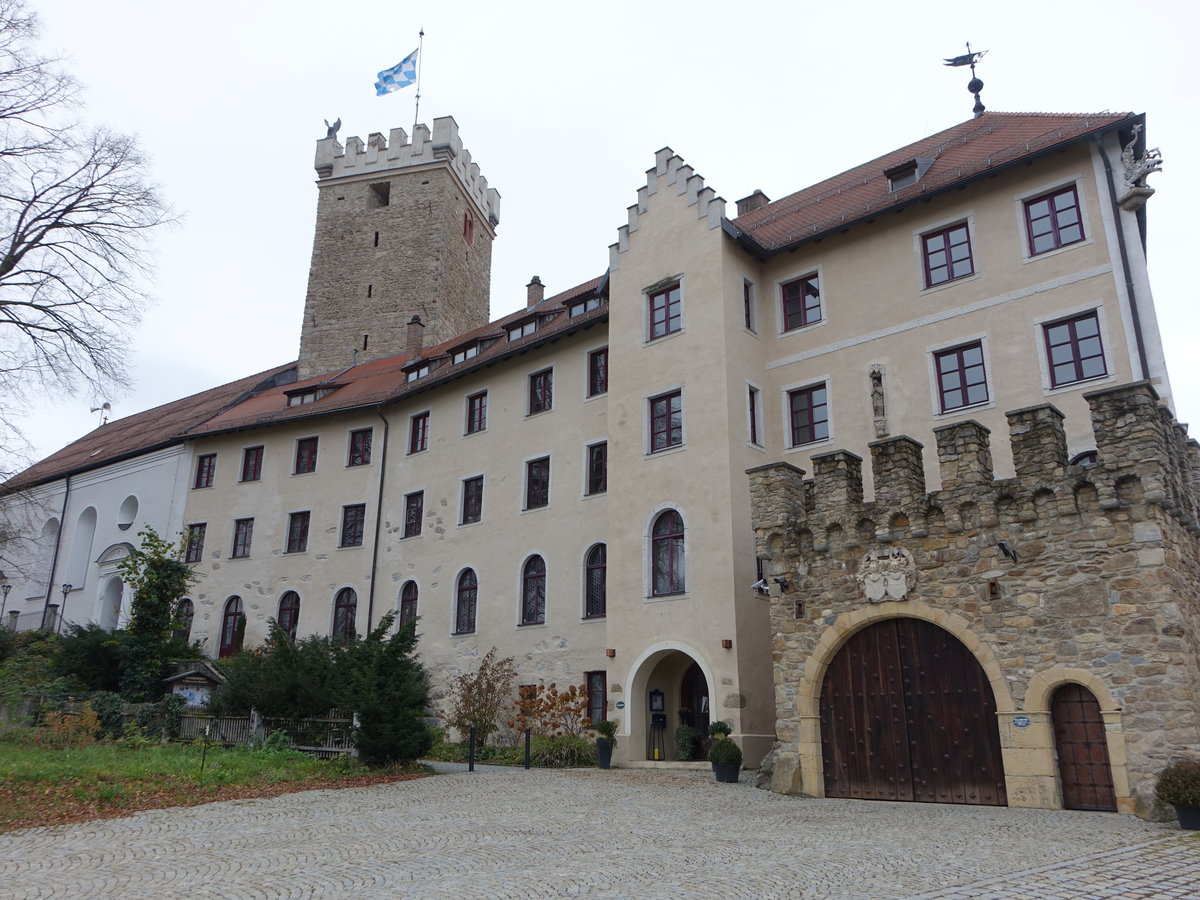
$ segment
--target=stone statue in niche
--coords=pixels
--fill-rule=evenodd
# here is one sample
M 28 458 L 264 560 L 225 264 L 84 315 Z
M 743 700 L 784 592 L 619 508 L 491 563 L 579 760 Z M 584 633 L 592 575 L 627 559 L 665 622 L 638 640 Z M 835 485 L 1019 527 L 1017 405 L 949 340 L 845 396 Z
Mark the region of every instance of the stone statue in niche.
M 893 547 L 881 551 L 871 550 L 864 556 L 856 577 L 869 603 L 905 600 L 915 584 L 916 566 L 911 553 L 903 548 Z
M 888 434 L 886 416 L 886 400 L 883 382 L 884 369 L 882 365 L 876 364 L 870 367 L 869 374 L 871 387 L 870 389 L 875 433 L 877 438 L 884 437 Z

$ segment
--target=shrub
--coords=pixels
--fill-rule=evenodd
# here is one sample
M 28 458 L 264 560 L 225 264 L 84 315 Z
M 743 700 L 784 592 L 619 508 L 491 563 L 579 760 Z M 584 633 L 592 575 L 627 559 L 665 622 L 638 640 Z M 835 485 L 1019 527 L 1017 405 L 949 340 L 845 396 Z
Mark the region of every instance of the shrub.
M 598 735 L 598 740 L 609 742 L 614 748 L 618 745 L 615 736 L 617 729 L 617 722 L 613 720 L 602 720 L 593 725 Z
M 123 665 L 124 643 L 124 633 L 120 631 L 109 631 L 94 623 L 83 625 L 68 625 L 58 640 L 58 650 L 53 660 L 52 667 L 55 673 L 63 677 L 74 679 L 84 691 L 115 692 L 119 691 Z
M 100 729 L 99 737 L 116 739 L 122 736 L 124 725 L 124 703 L 118 693 L 104 691 L 96 691 L 90 696 L 89 701 L 99 717 Z
M 1157 798 L 1164 803 L 1180 807 L 1200 808 L 1200 760 L 1174 760 L 1160 774 L 1156 783 L 1155 792 Z
M 717 720 L 710 723 L 709 728 L 709 736 L 714 739 L 718 739 L 728 737 L 731 733 L 732 729 L 730 724 L 723 720 Z
M 743 754 L 739 745 L 731 739 L 726 737 L 713 740 L 709 750 L 709 760 L 716 765 L 731 766 L 741 766 L 743 759 Z
M 450 679 L 448 689 L 449 710 L 447 721 L 465 738 L 472 724 L 476 727 L 477 744 L 482 745 L 497 728 L 497 720 L 501 711 L 509 701 L 516 675 L 513 657 L 496 659 L 497 648 L 492 647 L 482 660 L 476 672 L 461 674 Z
M 531 763 L 536 766 L 557 768 L 566 767 L 592 767 L 596 765 L 596 752 L 594 744 L 581 737 L 566 735 L 557 736 L 534 736 L 531 741 Z
M 44 717 L 44 727 L 37 736 L 38 743 L 57 749 L 79 749 L 96 741 L 100 726 L 99 718 L 89 703 L 84 703 L 82 707 L 76 712 L 58 711 L 47 712 Z
M 428 675 L 415 656 L 415 622 L 407 623 L 385 639 L 395 620 L 395 612 L 385 615 L 377 627 L 363 640 L 353 640 L 346 650 L 353 663 L 352 692 L 348 698 L 358 713 L 359 723 L 354 736 L 360 760 L 371 767 L 410 762 L 426 753 L 432 745 L 433 737 L 426 723 L 425 713 L 429 700 Z
M 571 685 L 562 691 L 558 690 L 556 683 L 523 686 L 516 702 L 516 715 L 506 723 L 511 728 L 523 733 L 525 728 L 530 728 L 532 734 L 550 736 L 565 735 L 580 737 L 591 722 L 587 715 L 587 691 L 584 685 Z
M 699 730 L 689 725 L 681 725 L 676 728 L 675 735 L 675 759 L 681 761 L 692 760 L 694 756 L 694 747 L 697 740 L 700 736 Z
M 186 707 L 186 699 L 180 695 L 171 694 L 154 703 L 145 705 L 138 713 L 137 724 L 147 738 L 164 742 L 179 735 L 183 711 Z

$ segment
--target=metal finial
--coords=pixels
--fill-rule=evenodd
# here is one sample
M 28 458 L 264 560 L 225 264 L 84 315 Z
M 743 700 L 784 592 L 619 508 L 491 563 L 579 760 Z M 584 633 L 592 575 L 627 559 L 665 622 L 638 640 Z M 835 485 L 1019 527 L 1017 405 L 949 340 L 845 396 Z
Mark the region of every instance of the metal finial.
M 966 54 L 944 60 L 944 65 L 953 67 L 970 66 L 972 77 L 967 87 L 968 91 L 974 95 L 975 101 L 973 112 L 976 118 L 980 117 L 986 109 L 981 100 L 980 95 L 985 83 L 975 75 L 975 64 L 985 55 L 987 51 L 972 52 L 968 41 L 966 47 L 968 52 Z

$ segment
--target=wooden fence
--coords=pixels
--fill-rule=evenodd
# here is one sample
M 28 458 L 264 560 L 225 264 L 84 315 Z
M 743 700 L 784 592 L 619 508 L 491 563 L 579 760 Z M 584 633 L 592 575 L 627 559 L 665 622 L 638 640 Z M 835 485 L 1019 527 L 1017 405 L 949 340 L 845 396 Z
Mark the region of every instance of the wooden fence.
M 208 740 L 230 746 L 256 741 L 264 741 L 272 732 L 282 732 L 287 735 L 291 746 L 295 749 L 323 758 L 346 755 L 357 756 L 353 740 L 354 718 L 332 710 L 329 717 L 296 719 L 264 718 L 252 710 L 250 716 L 210 716 L 185 713 L 181 718 L 179 741 L 190 742 L 207 736 Z

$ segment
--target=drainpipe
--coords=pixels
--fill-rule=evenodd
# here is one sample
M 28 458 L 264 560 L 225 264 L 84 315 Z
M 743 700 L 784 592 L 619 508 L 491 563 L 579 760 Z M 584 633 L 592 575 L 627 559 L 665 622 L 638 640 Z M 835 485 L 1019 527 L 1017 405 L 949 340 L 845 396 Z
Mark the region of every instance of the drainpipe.
M 382 517 L 382 504 L 384 492 L 384 483 L 386 471 L 389 425 L 388 421 L 383 414 L 383 407 L 379 406 L 376 411 L 383 423 L 382 447 L 380 455 L 375 533 L 371 563 L 370 584 L 368 599 L 368 618 L 366 631 L 369 634 L 373 626 L 373 609 L 375 600 L 377 567 L 379 555 L 381 537 L 383 532 Z
M 1137 380 L 1150 378 L 1148 363 L 1145 350 L 1137 299 L 1126 248 L 1124 227 L 1122 221 L 1122 213 L 1117 202 L 1114 177 L 1111 162 L 1103 144 L 1103 136 L 1096 141 L 1106 172 L 1109 201 L 1118 237 L 1118 243 L 1123 274 L 1129 302 L 1141 373 Z
M 65 515 L 69 499 L 71 484 L 71 477 L 69 473 L 65 479 L 65 488 L 63 505 L 50 568 L 47 579 L 41 627 L 45 627 L 49 601 L 54 583 L 54 576 L 57 564 L 63 535 L 65 531 Z M 62 610 L 60 608 L 59 612 L 61 617 Z

